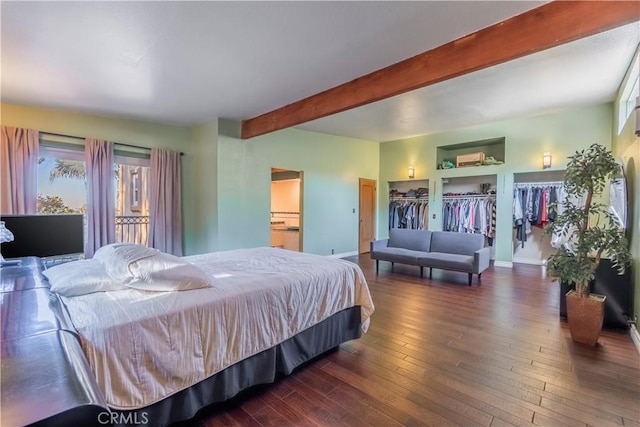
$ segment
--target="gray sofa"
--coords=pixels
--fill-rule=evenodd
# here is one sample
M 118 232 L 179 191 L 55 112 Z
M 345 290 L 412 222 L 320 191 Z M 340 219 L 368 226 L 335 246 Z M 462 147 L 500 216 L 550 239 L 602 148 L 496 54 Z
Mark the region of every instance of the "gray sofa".
M 477 274 L 480 281 L 481 273 L 490 266 L 490 247 L 484 247 L 484 236 L 479 234 L 470 234 L 451 232 L 414 230 L 408 229 L 390 229 L 389 238 L 371 242 L 370 247 L 371 258 L 376 260 L 376 272 L 378 272 L 380 260 L 391 262 L 393 267 L 393 263 L 399 263 L 419 266 L 421 278 L 423 274 L 423 268 L 428 266 L 430 279 L 433 268 L 458 271 L 468 273 L 468 283 L 471 287 L 473 273 Z

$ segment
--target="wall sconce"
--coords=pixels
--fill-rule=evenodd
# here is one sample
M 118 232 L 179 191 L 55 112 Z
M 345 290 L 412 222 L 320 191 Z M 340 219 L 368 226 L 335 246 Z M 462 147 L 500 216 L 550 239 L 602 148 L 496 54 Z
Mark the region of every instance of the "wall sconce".
M 414 167 L 410 166 L 408 168 L 408 176 L 411 180 L 412 179 L 415 177 L 415 171 Z
M 552 165 L 552 157 L 550 152 L 544 152 L 543 155 L 543 169 L 547 169 L 551 167 Z

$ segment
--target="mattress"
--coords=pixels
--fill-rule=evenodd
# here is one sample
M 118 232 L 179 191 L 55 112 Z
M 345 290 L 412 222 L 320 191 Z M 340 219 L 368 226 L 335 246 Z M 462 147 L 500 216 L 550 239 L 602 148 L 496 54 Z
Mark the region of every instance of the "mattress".
M 212 277 L 214 287 L 180 292 L 149 292 L 133 289 L 111 292 L 102 292 L 63 299 L 80 339 L 82 347 L 105 399 L 112 408 L 124 410 L 137 409 L 150 405 L 193 385 L 240 361 L 276 345 L 346 308 L 360 305 L 362 330 L 366 331 L 374 306 L 362 271 L 356 264 L 343 260 L 273 248 L 253 248 L 184 257 Z

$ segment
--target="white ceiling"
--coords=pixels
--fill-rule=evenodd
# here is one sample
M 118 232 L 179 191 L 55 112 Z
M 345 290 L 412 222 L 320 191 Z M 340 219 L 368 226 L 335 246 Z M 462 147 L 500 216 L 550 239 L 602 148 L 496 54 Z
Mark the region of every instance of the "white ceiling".
M 424 88 L 338 114 L 306 123 L 298 127 L 308 130 L 380 141 L 387 141 L 450 130 L 484 123 L 548 113 L 564 109 L 605 103 L 613 100 L 640 41 L 640 29 L 637 22 L 600 34 Z
M 535 7 L 545 2 L 507 1 L 405 1 L 168 2 L 1 2 L 1 102 L 38 106 L 190 126 L 210 121 L 216 118 L 247 119 L 272 110 L 415 55 Z M 393 98 L 298 126 L 304 129 L 382 141 L 571 107 L 611 101 L 640 39 L 640 28 L 635 24 Z

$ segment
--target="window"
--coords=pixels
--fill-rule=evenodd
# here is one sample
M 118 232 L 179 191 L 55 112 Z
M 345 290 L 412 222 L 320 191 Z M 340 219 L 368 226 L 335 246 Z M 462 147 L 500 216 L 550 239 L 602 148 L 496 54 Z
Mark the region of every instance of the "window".
M 86 183 L 86 165 L 84 157 L 84 145 L 55 142 L 40 139 L 39 154 L 37 173 L 37 213 L 42 214 L 61 214 L 82 213 L 84 217 L 84 236 L 86 236 Z
M 116 151 L 115 159 L 116 163 L 116 185 L 116 241 L 142 244 L 146 245 L 148 241 L 149 203 L 150 163 L 148 156 L 135 153 Z
M 79 143 L 77 138 L 46 134 L 41 135 L 37 182 L 38 214 L 86 213 L 86 174 L 85 147 L 83 143 Z M 115 155 L 114 173 L 116 242 L 147 244 L 148 238 L 150 163 L 148 153 L 124 152 L 116 150 Z
M 131 208 L 131 211 L 137 212 L 141 212 L 140 201 L 140 169 L 139 167 L 132 171 L 131 170 L 130 190 L 131 200 L 130 204 Z
M 38 199 L 37 203 L 38 213 L 45 214 L 80 213 L 86 213 L 86 173 L 83 146 L 79 146 L 56 144 L 49 145 L 41 142 L 40 149 L 40 156 L 38 165 L 37 186 Z
M 618 134 L 621 133 L 629 118 L 635 109 L 640 92 L 639 80 L 640 76 L 640 65 L 639 56 L 636 55 L 633 61 L 625 83 L 620 95 L 619 105 L 618 128 Z

